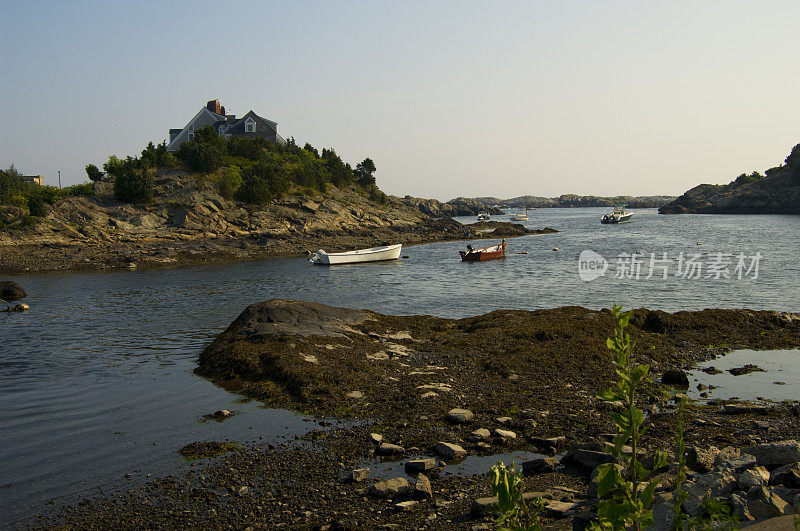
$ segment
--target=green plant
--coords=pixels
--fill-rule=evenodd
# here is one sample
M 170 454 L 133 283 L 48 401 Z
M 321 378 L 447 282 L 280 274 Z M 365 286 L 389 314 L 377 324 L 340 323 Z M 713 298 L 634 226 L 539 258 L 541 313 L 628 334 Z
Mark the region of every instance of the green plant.
M 723 501 L 713 498 L 705 498 L 702 503 L 702 512 L 688 524 L 691 529 L 701 531 L 724 530 L 731 530 L 738 529 L 738 518 L 732 512 L 730 507 Z
M 679 399 L 679 405 L 677 425 L 677 453 L 678 467 L 675 482 L 674 507 L 674 523 L 676 529 L 683 529 L 684 525 L 685 517 L 681 509 L 682 505 L 688 497 L 687 493 L 683 490 L 683 484 L 686 478 L 686 448 L 684 439 L 686 398 L 686 394 L 679 394 L 675 397 Z
M 520 474 L 515 471 L 515 466 L 513 462 L 508 467 L 502 462 L 498 462 L 487 474 L 491 480 L 493 493 L 499 499 L 495 507 L 498 514 L 496 522 L 500 529 L 508 529 L 538 531 L 542 529 L 539 519 L 539 513 L 544 509 L 544 502 L 539 498 L 532 500 L 529 506 L 524 497 L 524 482 Z
M 114 193 L 117 199 L 130 203 L 141 201 L 148 201 L 153 198 L 154 191 L 153 178 L 149 171 L 145 169 L 141 169 L 125 168 L 116 175 L 114 182 Z
M 610 529 L 631 528 L 637 530 L 644 529 L 654 521 L 651 507 L 658 482 L 653 476 L 653 471 L 666 466 L 666 456 L 663 451 L 656 454 L 653 470 L 645 469 L 638 457 L 638 446 L 641 437 L 650 425 L 645 423 L 643 411 L 636 407 L 636 390 L 646 382 L 649 371 L 649 365 L 632 365 L 632 355 L 634 344 L 624 329 L 629 323 L 632 312 L 624 312 L 615 304 L 612 310 L 615 321 L 614 337 L 607 339 L 607 346 L 612 352 L 612 362 L 618 378 L 616 385 L 598 394 L 599 399 L 606 402 L 621 402 L 624 410 L 611 415 L 618 429 L 618 433 L 608 451 L 618 461 L 625 462 L 625 478 L 614 462 L 601 465 L 599 473 L 598 496 L 603 499 L 598 505 L 599 523 L 592 524 L 594 529 Z M 623 447 L 630 444 L 630 452 L 623 451 Z M 640 484 L 645 482 L 645 487 L 640 489 Z

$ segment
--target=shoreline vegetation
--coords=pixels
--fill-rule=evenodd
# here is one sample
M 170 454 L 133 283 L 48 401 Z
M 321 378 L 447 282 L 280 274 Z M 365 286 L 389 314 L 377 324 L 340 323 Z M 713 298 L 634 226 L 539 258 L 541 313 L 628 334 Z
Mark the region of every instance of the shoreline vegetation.
M 38 525 L 79 527 L 196 527 L 348 529 L 383 527 L 449 529 L 492 528 L 495 521 L 491 484 L 484 475 L 448 475 L 441 467 L 477 457 L 530 451 L 542 455 L 521 463 L 523 489 L 542 502 L 541 521 L 545 528 L 580 529 L 594 518 L 599 504 L 597 470 L 612 458 L 604 449 L 614 430 L 615 405 L 596 396 L 616 379 L 605 342 L 615 320 L 610 310 L 594 311 L 577 306 L 533 311 L 501 310 L 462 319 L 390 315 L 288 300 L 273 300 L 251 305 L 199 355 L 197 373 L 269 407 L 286 407 L 318 419 L 353 420 L 348 426 L 319 420 L 320 428 L 297 440 L 275 445 L 245 445 L 180 475 L 155 479 L 122 492 L 93 498 L 39 519 Z M 800 484 L 795 485 L 794 467 L 800 471 L 800 404 L 796 401 L 756 405 L 736 400 L 693 402 L 681 408 L 670 396 L 683 370 L 735 348 L 772 349 L 800 346 L 800 315 L 768 311 L 714 310 L 669 313 L 638 308 L 631 313 L 628 330 L 636 346 L 635 363 L 646 363 L 662 382 L 644 382 L 636 393 L 652 427 L 637 440 L 643 456 L 665 450 L 673 466 L 658 471 L 653 507 L 658 522 L 673 513 L 671 495 L 678 472 L 673 445 L 680 408 L 684 418 L 685 464 L 692 472 L 684 485 L 684 510 L 691 516 L 702 516 L 705 497 L 721 498 L 743 522 L 796 511 Z M 772 479 L 740 496 L 746 478 L 763 472 Z M 213 441 L 175 441 L 175 452 L 186 446 L 200 447 Z

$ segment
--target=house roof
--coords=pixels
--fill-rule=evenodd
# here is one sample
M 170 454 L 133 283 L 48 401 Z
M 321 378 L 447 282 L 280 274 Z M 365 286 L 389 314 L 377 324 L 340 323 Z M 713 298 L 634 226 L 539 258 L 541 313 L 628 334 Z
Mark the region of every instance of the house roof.
M 259 116 L 251 110 L 227 128 L 225 133 L 239 136 L 252 137 L 263 137 L 273 139 L 277 137 L 277 123 Z M 255 121 L 256 125 L 256 129 L 255 133 L 245 133 L 245 124 L 249 119 Z

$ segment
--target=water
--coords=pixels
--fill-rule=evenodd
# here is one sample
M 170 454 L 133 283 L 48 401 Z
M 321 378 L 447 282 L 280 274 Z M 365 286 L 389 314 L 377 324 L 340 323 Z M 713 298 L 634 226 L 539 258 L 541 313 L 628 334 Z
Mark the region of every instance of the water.
M 761 401 L 765 399 L 771 401 L 796 400 L 800 399 L 800 350 L 754 351 L 746 349 L 731 352 L 722 357 L 699 364 L 696 370 L 690 371 L 689 376 L 691 384 L 688 393 L 688 397 L 696 400 L 705 398 L 698 395 L 702 392 L 696 387 L 699 383 L 715 388 L 705 390 L 708 399 L 729 399 L 734 397 L 748 401 Z M 728 372 L 732 368 L 742 367 L 748 364 L 753 364 L 764 370 L 736 376 Z M 699 370 L 713 366 L 722 372 L 718 374 L 707 374 Z
M 403 249 L 408 258 L 395 263 L 329 267 L 313 266 L 298 258 L 153 271 L 40 274 L 13 277 L 27 290 L 30 313 L 0 315 L 0 500 L 0 525 L 46 509 L 45 502 L 68 503 L 97 486 L 131 482 L 148 474 L 167 474 L 190 466 L 174 452 L 184 445 L 197 440 L 273 441 L 317 427 L 290 412 L 261 409 L 256 403 L 240 404 L 235 396 L 192 374 L 199 351 L 249 304 L 276 297 L 297 299 L 397 314 L 429 314 L 454 318 L 475 315 L 501 308 L 532 309 L 577 305 L 598 309 L 621 301 L 628 307 L 647 307 L 668 310 L 730 307 L 800 311 L 800 269 L 796 258 L 800 243 L 800 216 L 658 216 L 654 210 L 638 210 L 631 224 L 603 226 L 598 221 L 606 209 L 542 209 L 530 211 L 529 227 L 553 227 L 563 232 L 510 239 L 507 259 L 483 263 L 462 263 L 456 251 L 467 242 L 444 242 Z M 667 253 L 668 258 L 697 252 L 762 253 L 758 279 L 614 279 L 614 259 L 620 252 Z M 590 282 L 580 281 L 577 262 L 580 252 L 592 249 L 613 262 L 606 275 Z M 196 422 L 204 414 L 219 409 L 234 410 L 237 415 L 221 424 Z

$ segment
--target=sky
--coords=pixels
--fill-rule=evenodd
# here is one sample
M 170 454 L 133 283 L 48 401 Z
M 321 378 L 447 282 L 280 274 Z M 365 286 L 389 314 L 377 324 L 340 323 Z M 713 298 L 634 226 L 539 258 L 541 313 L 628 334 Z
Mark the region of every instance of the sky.
M 68 185 L 86 181 L 85 164 L 102 165 L 110 155 L 138 155 L 148 141 L 166 140 L 170 128 L 182 128 L 208 100 L 219 99 L 229 113 L 242 115 L 251 110 L 278 123 L 279 134 L 319 148 L 331 147 L 352 166 L 367 157 L 375 160 L 377 184 L 389 194 L 439 198 L 581 195 L 678 195 L 700 183 L 727 183 L 739 175 L 780 165 L 800 138 L 800 2 L 723 0 L 652 2 L 630 1 L 341 1 L 153 2 L 0 0 L 0 101 L 5 106 L 0 124 L 0 168 L 13 164 L 25 174 L 43 174 L 46 183 Z

